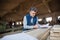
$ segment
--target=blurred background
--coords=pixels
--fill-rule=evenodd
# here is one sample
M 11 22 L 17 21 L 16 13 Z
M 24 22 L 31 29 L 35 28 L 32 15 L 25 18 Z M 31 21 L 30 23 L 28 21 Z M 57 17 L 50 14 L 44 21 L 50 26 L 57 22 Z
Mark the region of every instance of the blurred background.
M 22 30 L 23 22 L 23 18 L 27 13 L 29 11 L 30 7 L 36 7 L 38 10 L 37 14 L 38 18 L 39 25 L 40 24 L 50 23 L 50 25 L 59 24 L 60 24 L 60 0 L 0 0 L 0 33 L 3 33 L 13 31 Z M 44 22 L 44 20 L 45 20 L 45 21 Z

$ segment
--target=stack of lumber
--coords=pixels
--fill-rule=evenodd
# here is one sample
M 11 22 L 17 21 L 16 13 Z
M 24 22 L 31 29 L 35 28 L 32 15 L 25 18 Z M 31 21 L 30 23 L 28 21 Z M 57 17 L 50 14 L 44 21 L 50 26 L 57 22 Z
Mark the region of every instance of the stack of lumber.
M 50 32 L 50 40 L 60 40 L 60 25 L 54 25 Z

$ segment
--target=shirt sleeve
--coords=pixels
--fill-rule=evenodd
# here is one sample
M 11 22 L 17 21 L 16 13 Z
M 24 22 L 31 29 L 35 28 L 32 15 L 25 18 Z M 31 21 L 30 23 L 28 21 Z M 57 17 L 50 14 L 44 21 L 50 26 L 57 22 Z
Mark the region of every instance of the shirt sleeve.
M 38 24 L 38 18 L 37 16 L 37 20 L 36 24 Z
M 24 16 L 23 23 L 24 30 L 25 29 L 33 29 L 34 26 L 29 26 L 27 25 L 27 21 L 26 16 Z

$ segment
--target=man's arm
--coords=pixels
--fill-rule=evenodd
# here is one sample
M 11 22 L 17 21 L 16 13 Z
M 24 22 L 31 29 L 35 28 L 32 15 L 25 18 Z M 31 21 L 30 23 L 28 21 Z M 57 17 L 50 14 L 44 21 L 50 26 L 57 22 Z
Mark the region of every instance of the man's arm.
M 38 23 L 38 18 L 37 16 L 37 20 L 36 24 L 38 27 L 39 29 L 41 26 L 43 26 Z
M 28 26 L 27 23 L 26 16 L 24 16 L 23 23 L 24 30 L 25 29 L 33 29 L 34 26 Z

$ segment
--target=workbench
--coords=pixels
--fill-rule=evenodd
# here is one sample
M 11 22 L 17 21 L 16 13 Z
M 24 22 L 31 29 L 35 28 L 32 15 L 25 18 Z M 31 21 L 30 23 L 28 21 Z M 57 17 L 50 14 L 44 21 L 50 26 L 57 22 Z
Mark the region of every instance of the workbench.
M 27 34 L 33 37 L 38 39 L 39 40 L 46 40 L 49 35 L 50 29 L 53 27 L 51 26 L 47 27 L 49 28 L 42 28 L 30 30 L 25 32 Z M 14 35 L 16 34 L 11 34 Z M 6 36 L 8 36 L 7 34 Z M 18 33 L 17 32 L 17 34 L 18 34 Z

